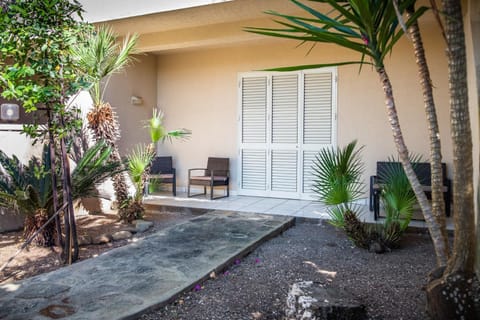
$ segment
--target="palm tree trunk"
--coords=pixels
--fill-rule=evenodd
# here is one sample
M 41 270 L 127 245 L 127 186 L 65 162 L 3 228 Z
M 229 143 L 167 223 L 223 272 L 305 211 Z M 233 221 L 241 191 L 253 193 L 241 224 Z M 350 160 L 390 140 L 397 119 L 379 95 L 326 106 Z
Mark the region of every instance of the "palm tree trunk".
M 116 113 L 115 112 L 109 103 L 104 103 L 94 107 L 87 116 L 88 122 L 88 126 L 94 134 L 95 141 L 104 140 L 112 148 L 112 152 L 110 156 L 111 160 L 121 162 L 121 159 L 116 141 L 118 140 L 120 133 L 119 126 Z M 128 189 L 123 171 L 113 177 L 113 182 L 117 204 L 119 208 L 119 217 L 124 220 L 126 219 L 124 210 L 122 209 L 122 205 L 128 198 Z
M 27 215 L 25 219 L 23 238 L 28 239 L 47 222 L 49 218 L 48 213 L 45 209 L 41 208 L 36 211 L 33 215 L 31 214 Z M 38 246 L 43 246 L 47 247 L 49 246 L 53 246 L 55 242 L 55 236 L 56 232 L 55 225 L 52 221 L 49 224 L 45 226 L 43 230 L 32 240 Z
M 124 174 L 123 175 L 123 172 L 116 174 L 113 178 L 113 183 L 116 195 L 117 201 L 119 206 L 121 206 L 124 201 L 128 199 L 128 190 Z M 114 146 L 113 148 L 112 146 L 112 152 L 110 156 L 110 159 L 115 162 L 120 162 L 120 164 L 122 160 L 118 150 L 118 147 Z
M 472 149 L 472 139 L 469 114 L 467 80 L 466 55 L 462 11 L 460 1 L 448 0 L 442 0 L 444 11 L 446 16 L 445 25 L 447 40 L 447 50 L 449 74 L 451 130 L 453 146 L 454 164 L 453 198 L 454 206 L 455 237 L 452 258 L 449 262 L 446 272 L 448 274 L 457 272 L 474 273 L 475 247 L 475 228 Z
M 451 131 L 454 157 L 453 162 L 454 170 L 453 195 L 454 209 L 455 235 L 452 254 L 443 273 L 430 280 L 426 287 L 427 303 L 427 311 L 432 319 L 478 319 L 480 312 L 480 305 L 477 300 L 480 295 L 480 284 L 474 273 L 475 247 L 475 223 L 474 211 L 472 142 L 468 103 L 466 57 L 462 10 L 460 0 L 442 0 L 443 10 L 445 17 L 445 31 L 447 42 L 447 53 L 449 74 Z
M 50 164 L 52 179 L 53 210 L 53 214 L 56 214 L 58 207 L 59 202 L 58 201 L 57 176 L 56 164 L 55 157 L 55 140 L 53 132 L 49 131 L 49 136 Z M 64 242 L 62 236 L 62 232 L 60 215 L 55 215 L 55 221 L 57 236 L 57 244 L 63 248 Z M 47 110 L 48 124 L 48 128 L 52 128 L 54 126 L 52 125 L 51 110 L 49 109 Z
M 79 252 L 77 235 L 71 188 L 72 184 L 71 185 L 70 167 L 65 144 L 65 139 L 63 136 L 60 140 L 60 145 L 62 156 L 63 180 L 63 200 L 67 205 L 64 215 L 65 225 L 65 244 L 63 252 L 64 254 L 64 263 L 70 264 L 78 260 Z M 63 124 L 63 117 L 62 119 L 62 126 Z M 68 233 L 67 230 L 67 225 L 68 227 Z
M 431 206 L 414 171 L 409 159 L 408 150 L 404 141 L 393 96 L 393 91 L 392 86 L 384 67 L 377 67 L 377 71 L 379 75 L 382 86 L 384 90 L 385 100 L 388 116 L 399 158 L 421 208 L 433 241 L 435 251 L 438 265 L 446 265 L 447 260 L 445 244 L 442 238 L 443 238 L 442 232 L 433 215 Z
M 443 247 L 445 252 L 441 253 L 448 259 L 449 255 L 449 249 L 448 236 L 446 228 L 446 219 L 443 189 L 443 181 L 441 145 L 439 129 L 435 105 L 433 96 L 431 80 L 418 23 L 415 21 L 408 29 L 413 44 L 420 81 L 423 93 L 424 105 L 427 119 L 430 144 L 430 157 L 431 175 L 432 197 L 432 212 L 435 220 L 442 234 Z M 414 13 L 414 7 L 407 9 L 407 18 L 409 20 Z

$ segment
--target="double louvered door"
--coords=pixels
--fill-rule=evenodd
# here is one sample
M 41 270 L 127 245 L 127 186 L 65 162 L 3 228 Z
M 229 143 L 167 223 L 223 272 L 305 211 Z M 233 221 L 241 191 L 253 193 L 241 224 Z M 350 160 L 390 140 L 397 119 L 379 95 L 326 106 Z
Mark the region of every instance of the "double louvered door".
M 335 102 L 336 93 L 335 81 L 336 75 L 334 68 L 309 71 L 282 73 L 259 73 L 240 75 L 239 94 L 240 113 L 239 118 L 240 128 L 239 173 L 239 194 L 300 199 L 311 197 L 313 176 L 311 166 L 316 154 L 323 148 L 335 145 Z

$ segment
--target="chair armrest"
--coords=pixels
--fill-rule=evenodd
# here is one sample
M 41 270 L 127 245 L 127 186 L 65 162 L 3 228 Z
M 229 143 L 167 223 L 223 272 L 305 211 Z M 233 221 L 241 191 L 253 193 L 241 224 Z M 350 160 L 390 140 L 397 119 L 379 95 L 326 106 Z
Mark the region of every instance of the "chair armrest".
M 214 173 L 220 171 L 222 172 L 222 173 L 226 171 L 226 177 L 229 178 L 230 172 L 229 170 L 210 170 L 211 176 L 213 179 L 213 176 L 222 176 Z
M 205 171 L 208 169 L 204 168 L 191 168 L 193 169 L 188 169 L 188 175 L 189 179 L 191 177 L 191 173 L 194 171 L 199 171 L 203 170 L 205 175 Z

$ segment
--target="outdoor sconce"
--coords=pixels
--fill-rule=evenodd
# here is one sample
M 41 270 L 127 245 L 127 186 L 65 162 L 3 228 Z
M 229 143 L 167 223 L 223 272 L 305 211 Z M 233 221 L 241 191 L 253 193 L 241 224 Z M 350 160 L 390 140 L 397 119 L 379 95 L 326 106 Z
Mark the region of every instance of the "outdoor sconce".
M 7 103 L 5 103 L 0 105 L 1 110 L 0 115 L 0 119 L 6 121 L 15 121 L 19 120 L 19 105 L 15 104 Z
M 143 103 L 143 99 L 141 97 L 135 96 L 131 96 L 131 104 L 134 105 L 142 105 Z

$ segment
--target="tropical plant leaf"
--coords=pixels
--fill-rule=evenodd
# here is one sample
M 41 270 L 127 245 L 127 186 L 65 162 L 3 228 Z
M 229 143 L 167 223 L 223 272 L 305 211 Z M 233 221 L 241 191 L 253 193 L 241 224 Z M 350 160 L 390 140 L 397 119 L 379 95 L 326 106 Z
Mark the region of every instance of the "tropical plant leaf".
M 332 10 L 326 14 L 297 0 L 290 1 L 306 13 L 307 17 L 284 14 L 269 10 L 265 13 L 274 17 L 274 21 L 284 28 L 264 28 L 246 27 L 245 31 L 268 36 L 285 38 L 298 40 L 302 42 L 327 43 L 332 43 L 361 54 L 360 60 L 353 62 L 361 65 L 366 62 L 364 57 L 369 56 L 376 67 L 383 67 L 383 62 L 387 54 L 391 53 L 394 45 L 404 33 L 403 29 L 399 27 L 400 23 L 392 1 L 376 0 L 351 0 L 339 2 L 335 0 L 314 0 L 309 2 L 315 2 L 328 4 Z M 422 7 L 404 24 L 407 26 L 415 21 L 424 14 L 426 8 Z M 415 3 L 415 0 L 404 0 L 399 3 L 398 10 L 403 13 L 406 8 Z M 270 69 L 280 71 L 300 70 L 303 66 Z M 316 65 L 318 67 L 333 65 L 342 65 L 342 63 L 327 63 Z
M 148 146 L 138 145 L 127 157 L 128 161 L 128 171 L 136 189 L 135 200 L 139 200 L 143 194 L 144 180 L 144 175 L 146 174 L 146 170 L 150 164 L 154 157 L 154 153 Z
M 112 28 L 102 24 L 97 30 L 91 29 L 86 30 L 82 40 L 72 48 L 71 52 L 77 61 L 80 69 L 82 72 L 86 82 L 91 83 L 90 90 L 95 105 L 98 106 L 103 103 L 103 97 L 111 75 L 123 71 L 123 69 L 136 59 L 132 55 L 137 53 L 135 46 L 138 40 L 138 34 L 126 36 L 120 45 L 117 35 L 113 32 Z M 103 91 L 101 87 L 103 83 Z
M 147 127 L 148 127 L 152 143 L 154 144 L 161 140 L 163 143 L 167 140 L 172 141 L 172 139 L 187 139 L 191 136 L 191 131 L 187 129 L 181 128 L 183 129 L 176 129 L 171 131 L 167 131 L 163 124 L 163 120 L 164 116 L 163 112 L 156 109 L 154 109 L 152 114 L 152 118 L 147 121 Z
M 364 169 L 364 165 L 361 160 L 360 153 L 363 147 L 356 149 L 356 142 L 355 140 L 342 149 L 338 148 L 327 148 L 322 150 L 317 154 L 312 167 L 315 178 L 313 189 L 318 195 L 321 201 L 328 205 L 337 205 L 346 203 L 350 203 L 360 198 L 364 192 L 364 185 L 361 179 L 362 174 Z
M 110 161 L 111 148 L 104 142 L 102 141 L 97 143 L 86 151 L 84 155 L 75 168 L 72 173 L 72 196 L 74 199 L 78 199 L 82 197 L 97 196 L 96 185 L 102 182 L 106 179 L 124 171 L 120 162 Z
M 390 156 L 388 160 L 391 165 L 386 165 L 382 171 L 378 175 L 379 180 L 382 181 L 382 186 L 381 201 L 386 214 L 385 222 L 386 228 L 393 223 L 399 223 L 401 231 L 405 230 L 408 226 L 412 218 L 414 206 L 416 203 L 416 197 L 412 189 L 409 181 L 398 159 Z M 421 161 L 421 156 L 417 155 L 411 155 L 410 160 L 414 169 L 416 164 Z

